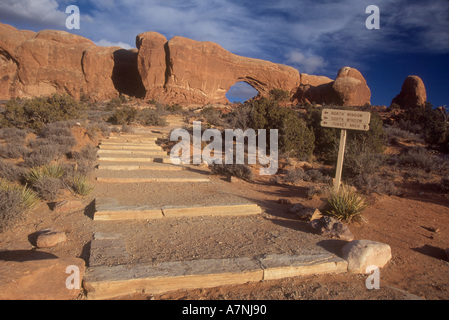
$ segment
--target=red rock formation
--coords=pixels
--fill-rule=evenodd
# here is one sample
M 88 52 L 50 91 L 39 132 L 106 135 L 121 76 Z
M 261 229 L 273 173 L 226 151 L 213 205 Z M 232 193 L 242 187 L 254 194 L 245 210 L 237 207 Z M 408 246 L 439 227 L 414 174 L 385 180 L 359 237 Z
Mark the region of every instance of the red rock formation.
M 147 92 L 146 98 L 175 103 L 196 103 L 200 104 L 213 103 L 223 103 L 228 102 L 225 95 L 232 85 L 240 81 L 247 82 L 257 90 L 262 95 L 266 95 L 271 89 L 278 88 L 293 92 L 299 84 L 299 73 L 296 69 L 283 65 L 261 60 L 243 57 L 231 53 L 217 44 L 210 42 L 201 42 L 181 37 L 174 37 L 169 41 L 164 42 L 165 38 L 157 33 L 152 32 L 138 35 L 136 42 L 139 48 L 138 61 L 139 70 L 142 76 L 142 80 Z
M 29 97 L 54 94 L 52 93 L 68 94 L 78 99 L 85 94 L 96 100 L 103 100 L 118 97 L 120 93 L 144 96 L 144 91 L 137 68 L 137 50 L 125 50 L 119 47 L 98 47 L 89 39 L 62 31 L 46 30 L 36 33 L 29 31 L 20 31 L 8 25 L 0 24 L 0 99 L 8 99 L 16 97 Z
M 296 103 L 310 103 L 325 104 L 343 106 L 361 106 L 370 103 L 371 92 L 362 74 L 356 69 L 348 67 L 343 67 L 338 72 L 337 77 L 333 82 L 330 78 L 319 76 L 313 76 L 301 74 L 301 83 L 296 93 L 293 98 Z
M 231 86 L 240 81 L 246 82 L 256 89 L 261 96 L 267 96 L 272 89 L 281 89 L 289 92 L 293 103 L 311 103 L 345 105 L 362 105 L 370 102 L 370 91 L 363 76 L 355 69 L 347 67 L 341 68 L 335 81 L 325 77 L 301 74 L 294 68 L 272 62 L 235 55 L 212 42 L 201 42 L 175 36 L 169 41 L 161 34 L 154 32 L 145 32 L 136 37 L 137 50 L 125 50 L 118 47 L 98 47 L 88 39 L 62 31 L 46 30 L 36 33 L 29 31 L 20 31 L 8 25 L 0 24 L 0 99 L 9 99 L 15 97 L 28 97 L 53 94 L 69 94 L 78 100 L 84 94 L 96 100 L 104 100 L 113 98 L 123 94 L 169 103 L 192 104 L 223 103 L 228 102 L 226 95 Z
M 391 105 L 395 104 L 400 106 L 402 108 L 407 109 L 405 108 L 425 107 L 427 99 L 426 90 L 423 82 L 421 78 L 417 76 L 411 75 L 406 78 L 403 84 L 401 91 L 392 101 Z

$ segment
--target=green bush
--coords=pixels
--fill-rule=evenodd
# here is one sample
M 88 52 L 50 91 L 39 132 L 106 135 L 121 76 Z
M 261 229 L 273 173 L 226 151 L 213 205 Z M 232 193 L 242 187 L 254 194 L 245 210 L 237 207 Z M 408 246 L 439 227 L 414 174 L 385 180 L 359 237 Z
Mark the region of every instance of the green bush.
M 128 125 L 135 121 L 138 114 L 138 110 L 136 108 L 128 106 L 124 107 L 116 110 L 112 116 L 107 121 L 115 125 Z
M 215 174 L 220 174 L 224 175 L 235 176 L 243 180 L 251 181 L 253 178 L 253 173 L 251 169 L 248 165 L 242 164 L 219 164 L 213 163 L 210 167 L 212 173 Z
M 55 94 L 48 97 L 38 97 L 28 100 L 11 100 L 6 103 L 4 113 L 2 114 L 0 123 L 4 124 L 6 126 L 11 126 L 19 128 L 24 128 L 28 127 L 36 131 L 40 129 L 46 124 L 59 121 L 64 121 L 74 119 L 78 119 L 84 116 L 85 105 L 79 103 L 69 96 L 65 95 L 59 95 Z
M 369 158 L 366 153 L 373 155 L 383 153 L 386 142 L 386 136 L 383 130 L 383 121 L 377 113 L 371 110 L 371 114 L 370 127 L 369 131 L 365 131 L 347 130 L 347 135 L 345 157 L 345 163 L 347 159 L 357 159 L 359 156 L 369 160 Z M 323 107 L 317 107 L 307 106 L 304 118 L 306 120 L 308 127 L 312 129 L 315 135 L 315 146 L 314 153 L 317 158 L 329 164 L 335 164 L 337 160 L 341 129 L 321 127 L 321 115 Z M 345 166 L 347 172 L 351 171 L 349 164 Z M 338 107 L 338 109 L 353 109 L 346 107 Z M 362 156 L 361 151 L 366 152 Z M 331 106 L 325 108 L 336 108 Z M 359 163 L 364 162 L 360 159 Z
M 288 91 L 276 88 L 270 90 L 269 95 L 270 99 L 281 102 L 289 100 L 290 96 L 290 94 Z
M 315 137 L 313 132 L 307 127 L 305 122 L 294 110 L 284 107 L 280 107 L 276 101 L 264 98 L 251 102 L 253 112 L 252 119 L 252 128 L 256 130 L 261 129 L 277 129 L 279 137 L 279 152 L 286 153 L 291 156 L 301 158 L 310 159 L 313 153 Z
M 167 122 L 165 118 L 161 116 L 160 112 L 157 110 L 152 109 L 148 108 L 144 108 L 138 112 L 137 122 L 140 124 L 148 126 L 166 126 Z
M 449 126 L 447 122 L 447 117 L 443 117 L 440 111 L 436 109 L 434 109 L 431 103 L 427 102 L 425 108 L 419 107 L 407 109 L 404 112 L 397 116 L 398 124 L 401 129 L 422 135 L 427 143 L 441 147 L 445 152 L 449 151 Z

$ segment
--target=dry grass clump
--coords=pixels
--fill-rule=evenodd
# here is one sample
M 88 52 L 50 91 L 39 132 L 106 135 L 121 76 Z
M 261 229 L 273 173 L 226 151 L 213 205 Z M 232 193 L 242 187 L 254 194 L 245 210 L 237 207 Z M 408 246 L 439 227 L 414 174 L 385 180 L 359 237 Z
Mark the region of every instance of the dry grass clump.
M 1 180 L 0 181 L 0 231 L 2 231 L 17 221 L 23 218 L 24 213 L 34 208 L 39 202 L 39 198 L 37 194 L 26 186 L 22 186 Z
M 364 210 L 367 206 L 365 199 L 358 194 L 354 189 L 346 185 L 342 185 L 337 192 L 332 188 L 329 189 L 329 196 L 327 200 L 327 207 L 325 213 L 339 220 L 342 220 L 346 222 L 361 221 L 361 215 Z

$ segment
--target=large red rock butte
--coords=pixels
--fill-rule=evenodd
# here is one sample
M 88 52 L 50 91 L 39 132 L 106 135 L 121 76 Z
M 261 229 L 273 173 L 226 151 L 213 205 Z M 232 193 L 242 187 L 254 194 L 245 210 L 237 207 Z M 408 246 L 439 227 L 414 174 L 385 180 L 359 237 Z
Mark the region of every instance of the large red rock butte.
M 236 83 L 242 81 L 248 83 L 258 91 L 260 96 L 267 96 L 272 89 L 281 89 L 290 93 L 291 103 L 309 103 L 346 105 L 350 106 L 363 105 L 370 102 L 370 91 L 361 73 L 355 69 L 347 67 L 341 68 L 335 81 L 327 77 L 304 74 L 292 67 L 267 61 L 239 56 L 229 52 L 214 42 L 202 42 L 176 36 L 168 40 L 161 34 L 154 32 L 145 32 L 136 37 L 136 49 L 127 50 L 117 47 L 98 47 L 91 40 L 63 31 L 46 30 L 35 33 L 31 31 L 21 31 L 11 26 L 0 23 L 0 99 L 5 100 L 17 97 L 29 97 L 54 94 L 68 94 L 79 100 L 84 95 L 96 100 L 107 100 L 123 94 L 140 98 L 151 99 L 164 103 L 193 104 L 227 103 L 226 92 Z
M 402 87 L 401 91 L 392 101 L 391 105 L 398 105 L 400 108 L 405 109 L 420 107 L 422 108 L 426 106 L 427 97 L 426 90 L 423 82 L 421 78 L 415 75 L 409 75 L 405 80 Z

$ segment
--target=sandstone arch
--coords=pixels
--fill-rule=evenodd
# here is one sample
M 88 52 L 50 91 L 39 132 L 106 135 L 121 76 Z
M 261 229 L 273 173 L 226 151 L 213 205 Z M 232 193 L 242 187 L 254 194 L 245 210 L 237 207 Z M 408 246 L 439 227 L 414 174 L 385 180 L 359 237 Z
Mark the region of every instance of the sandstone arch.
M 164 43 L 165 37 L 154 32 L 149 32 L 137 35 L 136 42 L 139 50 L 138 57 L 138 67 L 147 93 L 146 98 L 167 102 L 185 104 L 227 103 L 226 93 L 236 83 L 242 81 L 246 82 L 256 89 L 262 95 L 267 95 L 271 89 L 276 88 L 282 89 L 293 93 L 299 84 L 299 72 L 291 67 L 262 60 L 243 57 L 231 53 L 215 43 L 197 41 L 181 37 L 174 37 Z

